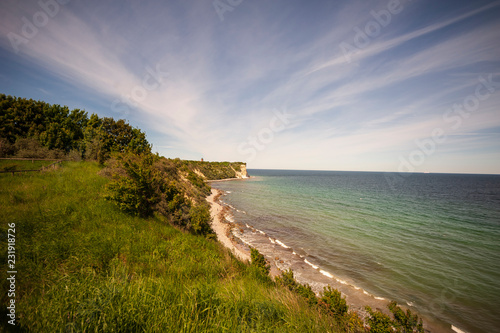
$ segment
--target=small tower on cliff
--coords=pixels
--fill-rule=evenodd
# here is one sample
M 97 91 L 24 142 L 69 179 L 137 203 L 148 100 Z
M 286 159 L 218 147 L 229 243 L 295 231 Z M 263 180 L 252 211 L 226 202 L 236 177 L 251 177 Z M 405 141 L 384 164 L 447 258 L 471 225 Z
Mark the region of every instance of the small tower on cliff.
M 201 162 L 205 161 L 203 160 L 205 159 L 201 158 Z

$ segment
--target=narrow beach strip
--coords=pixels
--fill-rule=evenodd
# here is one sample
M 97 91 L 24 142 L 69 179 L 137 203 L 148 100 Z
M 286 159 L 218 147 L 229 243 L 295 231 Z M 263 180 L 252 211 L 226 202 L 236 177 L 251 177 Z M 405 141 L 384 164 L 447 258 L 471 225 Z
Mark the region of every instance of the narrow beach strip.
M 239 259 L 243 261 L 250 261 L 251 258 L 249 253 L 237 247 L 230 239 L 227 235 L 230 231 L 230 225 L 222 221 L 223 216 L 221 213 L 223 212 L 223 208 L 221 204 L 215 200 L 216 196 L 222 194 L 222 191 L 214 189 L 211 189 L 211 195 L 207 199 L 211 206 L 210 211 L 212 219 L 212 228 L 216 234 L 219 241 L 222 244 L 227 248 Z

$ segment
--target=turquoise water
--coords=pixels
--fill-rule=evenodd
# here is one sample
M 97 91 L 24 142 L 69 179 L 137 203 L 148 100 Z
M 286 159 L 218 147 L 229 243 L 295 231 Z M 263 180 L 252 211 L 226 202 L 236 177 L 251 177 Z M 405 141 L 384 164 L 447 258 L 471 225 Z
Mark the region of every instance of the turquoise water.
M 212 187 L 224 190 L 228 194 L 222 199 L 234 208 L 234 219 L 243 225 L 250 225 L 285 244 L 313 264 L 333 274 L 337 277 L 374 295 L 411 306 L 424 316 L 471 333 L 500 332 L 500 176 L 488 175 L 417 174 L 403 177 L 386 173 L 250 170 L 251 180 L 212 183 Z

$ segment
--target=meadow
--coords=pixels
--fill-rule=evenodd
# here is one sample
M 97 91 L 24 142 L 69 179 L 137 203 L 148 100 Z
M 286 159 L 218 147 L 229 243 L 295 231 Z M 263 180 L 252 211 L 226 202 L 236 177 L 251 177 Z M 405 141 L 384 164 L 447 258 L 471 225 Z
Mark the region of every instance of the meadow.
M 112 202 L 105 199 L 110 179 L 99 175 L 102 167 L 95 162 L 65 162 L 55 170 L 12 175 L 0 174 L 0 225 L 2 258 L 7 258 L 7 227 L 15 222 L 16 254 L 15 326 L 8 324 L 6 307 L 1 307 L 2 326 L 6 331 L 27 332 L 309 332 L 342 332 L 346 330 L 334 318 L 309 305 L 306 299 L 274 282 L 257 267 L 237 260 L 215 240 L 185 232 L 171 226 L 166 217 L 159 214 L 146 218 L 126 214 Z M 2 304 L 7 304 L 8 287 L 6 260 L 2 260 L 0 275 L 2 282 Z

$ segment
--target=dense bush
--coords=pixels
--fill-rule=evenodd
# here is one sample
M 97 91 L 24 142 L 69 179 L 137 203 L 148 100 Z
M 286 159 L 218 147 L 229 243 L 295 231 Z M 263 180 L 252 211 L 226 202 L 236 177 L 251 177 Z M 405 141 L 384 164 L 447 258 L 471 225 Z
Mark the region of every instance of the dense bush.
M 388 306 L 394 317 L 393 321 L 389 316 L 378 311 L 374 311 L 369 307 L 365 307 L 371 316 L 367 320 L 370 327 L 370 333 L 423 333 L 425 332 L 422 321 L 417 315 L 413 315 L 409 309 L 405 312 L 393 301 Z
M 328 286 L 324 288 L 324 291 L 319 303 L 322 307 L 335 316 L 335 317 L 340 318 L 344 317 L 348 312 L 348 307 L 346 303 L 345 296 L 343 299 L 339 291 Z
M 108 185 L 109 193 L 107 198 L 117 203 L 120 208 L 125 211 L 143 217 L 148 217 L 152 215 L 166 190 L 166 186 L 165 181 L 160 173 L 152 168 L 155 156 L 150 154 L 140 156 L 128 154 L 120 157 L 122 167 L 125 172 L 125 176 L 116 173 L 113 175 L 114 181 Z
M 422 333 L 424 332 L 422 320 L 417 315 L 413 315 L 410 309 L 407 309 L 406 313 L 393 301 L 388 306 L 390 310 L 394 316 L 394 326 L 402 333 Z
M 257 269 L 262 275 L 267 276 L 269 275 L 270 270 L 270 266 L 267 262 L 265 258 L 257 249 L 253 248 L 251 248 L 251 265 L 257 268 Z
M 200 201 L 200 197 L 204 198 L 206 194 L 206 183 L 200 184 L 195 177 L 196 183 L 192 184 L 188 179 L 188 183 L 183 182 L 179 172 L 172 169 L 168 160 L 149 153 L 138 155 L 127 153 L 118 155 L 109 161 L 108 170 L 104 172 L 110 176 L 114 181 L 107 185 L 108 191 L 106 198 L 114 202 L 123 210 L 129 213 L 143 217 L 151 216 L 156 212 L 166 217 L 170 223 L 193 233 L 213 237 L 213 232 L 210 226 L 211 218 L 208 206 L 205 201 Z
M 365 307 L 371 316 L 367 318 L 367 322 L 370 328 L 370 333 L 394 333 L 393 324 L 392 320 L 388 315 L 384 314 L 379 311 L 373 311 L 370 307 Z

